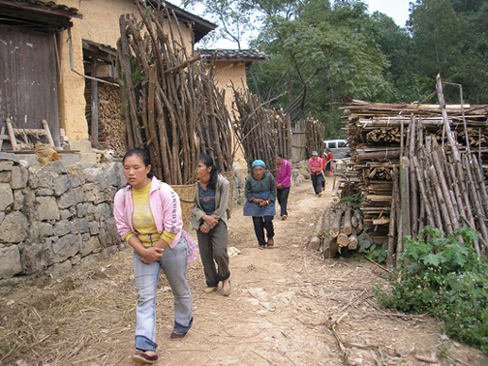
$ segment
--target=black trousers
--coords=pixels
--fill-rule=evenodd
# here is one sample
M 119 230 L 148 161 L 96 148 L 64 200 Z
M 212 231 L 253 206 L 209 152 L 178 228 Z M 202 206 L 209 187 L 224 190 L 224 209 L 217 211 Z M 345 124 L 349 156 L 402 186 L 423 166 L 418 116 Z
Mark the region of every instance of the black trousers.
M 322 192 L 322 183 L 323 177 L 321 173 L 319 174 L 312 174 L 311 176 L 315 194 L 318 194 Z
M 280 214 L 281 216 L 286 215 L 288 215 L 287 210 L 287 206 L 288 198 L 290 190 L 290 187 L 285 187 L 281 189 L 277 189 L 277 198 L 280 205 Z
M 258 240 L 258 244 L 261 246 L 265 246 L 266 242 L 264 238 L 264 229 L 266 229 L 267 234 L 267 238 L 270 239 L 274 237 L 274 229 L 272 219 L 273 221 L 274 216 L 268 216 L 260 217 L 252 216 L 253 221 L 255 233 Z

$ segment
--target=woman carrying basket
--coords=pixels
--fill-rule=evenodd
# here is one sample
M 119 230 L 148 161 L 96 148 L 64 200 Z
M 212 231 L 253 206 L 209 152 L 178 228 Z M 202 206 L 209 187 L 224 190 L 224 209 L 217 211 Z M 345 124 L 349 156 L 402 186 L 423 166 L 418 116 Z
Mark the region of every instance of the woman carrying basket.
M 142 149 L 132 149 L 127 152 L 123 159 L 123 171 L 129 185 L 116 193 L 114 200 L 114 215 L 118 232 L 122 239 L 128 242 L 133 249 L 133 266 L 135 283 L 138 295 L 136 313 L 135 346 L 137 352 L 132 357 L 133 361 L 140 363 L 153 363 L 158 360 L 156 338 L 156 292 L 159 278 L 162 269 L 171 287 L 174 298 L 174 311 L 175 317 L 173 329 L 170 338 L 175 340 L 184 338 L 192 325 L 192 299 L 186 276 L 187 272 L 187 243 L 182 233 L 183 224 L 179 197 L 169 185 L 158 180 L 152 172 L 150 157 L 147 151 Z

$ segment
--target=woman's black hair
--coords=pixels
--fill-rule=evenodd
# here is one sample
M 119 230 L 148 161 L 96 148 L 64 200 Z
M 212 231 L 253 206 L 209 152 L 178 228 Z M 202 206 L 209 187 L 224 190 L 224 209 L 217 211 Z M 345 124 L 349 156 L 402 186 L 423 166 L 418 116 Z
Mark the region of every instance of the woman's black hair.
M 215 190 L 216 188 L 218 176 L 218 168 L 214 163 L 214 161 L 210 155 L 206 154 L 201 154 L 199 158 L 199 162 L 200 160 L 207 168 L 210 167 L 212 168 L 210 172 L 210 179 L 208 185 L 210 188 Z
M 278 152 L 277 155 L 278 157 L 283 159 L 283 153 L 282 152 Z
M 147 174 L 147 178 L 151 178 L 152 179 L 155 175 L 153 171 L 152 166 L 151 158 L 149 152 L 145 149 L 138 148 L 134 148 L 127 151 L 123 158 L 124 163 L 126 158 L 131 156 L 136 155 L 140 157 L 146 167 L 150 165 L 151 165 L 151 168 Z

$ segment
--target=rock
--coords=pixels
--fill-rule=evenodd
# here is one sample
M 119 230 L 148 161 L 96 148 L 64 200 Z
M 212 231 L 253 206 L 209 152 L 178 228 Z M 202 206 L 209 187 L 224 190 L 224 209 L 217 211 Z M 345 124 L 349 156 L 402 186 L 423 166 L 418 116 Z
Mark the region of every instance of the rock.
M 0 278 L 9 278 L 13 276 L 22 272 L 22 268 L 19 249 L 17 245 L 14 245 L 6 247 L 0 248 L 0 258 L 3 258 L 0 262 Z
M 71 180 L 68 175 L 61 175 L 63 176 L 59 176 L 59 178 L 55 180 L 53 187 L 55 196 L 60 196 L 71 188 Z
M 304 180 L 305 179 L 298 169 L 293 169 L 292 172 L 291 180 L 292 186 L 296 186 L 302 183 Z
M 0 232 L 2 233 L 0 237 L 0 242 L 5 243 L 18 243 L 23 241 L 28 238 L 28 232 L 29 234 L 27 219 L 22 213 L 17 211 L 7 214 L 3 221 L 0 225 Z
M 28 169 L 22 166 L 15 166 L 12 168 L 11 187 L 13 189 L 22 189 L 26 187 L 28 182 Z
M 93 236 L 86 242 L 82 242 L 81 244 L 81 248 L 80 253 L 82 257 L 84 257 L 90 253 L 100 251 L 101 247 L 100 241 L 97 236 Z
M 24 195 L 21 190 L 15 190 L 14 193 L 14 201 L 13 210 L 19 211 L 23 209 L 24 205 Z
M 60 221 L 58 221 L 54 226 L 53 230 L 55 235 L 60 237 L 72 232 L 74 228 L 73 224 L 70 221 L 64 220 Z
M 36 234 L 35 237 L 39 237 L 41 239 L 47 237 L 53 236 L 54 234 L 54 230 L 52 225 L 48 223 L 35 221 L 33 224 L 33 228 Z
M 49 271 L 53 277 L 58 277 L 63 274 L 68 272 L 72 269 L 72 265 L 70 260 L 67 260 L 61 263 L 55 263 L 49 270 Z
M 83 187 L 79 187 L 70 190 L 64 194 L 60 197 L 58 202 L 59 208 L 63 209 L 66 208 L 73 206 L 84 201 L 85 199 Z
M 14 198 L 13 193 L 11 189 L 10 184 L 6 183 L 0 183 L 0 211 L 4 211 L 10 206 L 14 203 Z
M 19 158 L 14 154 L 2 152 L 0 152 L 0 161 L 11 161 L 17 163 L 19 163 Z
M 0 183 L 8 183 L 10 184 L 12 179 L 12 175 L 11 171 L 0 171 Z
M 36 209 L 37 213 L 37 217 L 39 221 L 54 220 L 59 220 L 60 216 L 58 206 L 56 201 L 53 197 L 49 197 L 37 197 L 36 200 L 37 205 Z
M 50 172 L 58 174 L 67 174 L 67 171 L 62 161 L 60 160 L 56 160 L 58 161 L 54 161 L 42 166 L 43 167 L 39 168 L 46 172 Z
M 53 245 L 54 261 L 57 262 L 62 262 L 78 253 L 81 246 L 81 241 L 80 235 L 76 234 L 69 234 L 62 237 L 55 241 Z
M 297 169 L 299 170 L 300 174 L 304 176 L 305 179 L 310 179 L 310 172 L 307 161 L 300 161 L 297 165 Z
M 0 172 L 5 171 L 11 171 L 14 164 L 14 162 L 13 161 L 5 160 L 0 160 Z

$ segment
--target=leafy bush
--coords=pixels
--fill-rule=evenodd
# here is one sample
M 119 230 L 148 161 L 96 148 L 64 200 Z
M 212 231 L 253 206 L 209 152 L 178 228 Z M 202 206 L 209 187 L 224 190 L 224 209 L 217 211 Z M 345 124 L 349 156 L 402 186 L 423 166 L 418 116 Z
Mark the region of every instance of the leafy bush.
M 404 253 L 401 259 L 401 267 L 399 272 L 391 278 L 389 289 L 375 288 L 376 296 L 384 306 L 417 313 L 431 312 L 444 322 L 446 333 L 453 338 L 481 349 L 484 353 L 488 355 L 488 276 L 486 260 L 479 257 L 472 245 L 478 238 L 477 233 L 471 228 L 461 228 L 446 238 L 440 230 L 427 226 L 417 239 L 405 237 Z M 428 238 L 422 241 L 418 238 Z M 462 238 L 463 243 L 457 239 Z
M 362 196 L 358 195 L 348 195 L 350 196 L 345 196 L 340 199 L 340 203 L 347 203 L 353 208 L 359 208 L 361 204 L 362 200 Z

